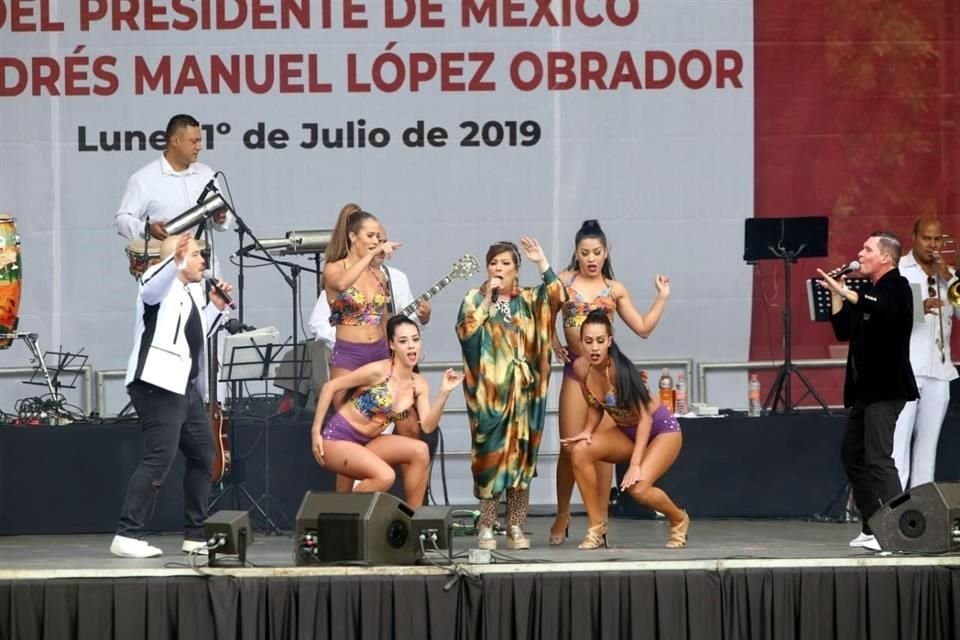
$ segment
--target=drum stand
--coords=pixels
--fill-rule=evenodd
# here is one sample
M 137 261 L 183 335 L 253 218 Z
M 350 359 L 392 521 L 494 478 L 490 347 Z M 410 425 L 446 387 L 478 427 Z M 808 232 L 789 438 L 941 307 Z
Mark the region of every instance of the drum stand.
M 15 332 L 13 333 L 0 333 L 0 339 L 23 339 L 31 353 L 33 358 L 37 363 L 38 368 L 42 375 L 51 397 L 57 400 L 61 400 L 60 395 L 56 389 L 52 378 L 47 367 L 38 344 L 38 333 Z
M 12 340 L 18 338 L 24 340 L 36 366 L 33 374 L 29 380 L 24 381 L 25 384 L 46 386 L 50 400 L 42 405 L 44 413 L 49 419 L 55 420 L 57 424 L 65 424 L 60 419 L 71 421 L 71 414 L 64 410 L 65 397 L 60 393 L 60 389 L 67 388 L 71 389 L 75 388 L 75 381 L 85 363 L 87 356 L 80 353 L 68 353 L 50 352 L 44 354 L 39 347 L 38 334 L 30 332 L 13 332 L 9 333 L 0 333 L 0 339 Z M 45 355 L 55 355 L 60 357 L 52 374 L 45 361 Z M 60 376 L 66 371 L 74 374 L 74 380 L 64 385 L 60 380 Z M 74 361 L 80 357 L 80 365 L 70 368 Z

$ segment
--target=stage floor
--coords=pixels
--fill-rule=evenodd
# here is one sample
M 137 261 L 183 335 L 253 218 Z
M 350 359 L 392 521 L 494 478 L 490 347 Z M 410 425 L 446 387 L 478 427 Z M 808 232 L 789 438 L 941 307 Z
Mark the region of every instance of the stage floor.
M 587 526 L 586 517 L 575 517 L 570 528 L 571 537 L 562 546 L 550 547 L 547 540 L 551 517 L 530 517 L 527 528 L 533 545 L 529 551 L 507 551 L 499 536 L 499 551 L 510 556 L 498 558 L 493 565 L 470 565 L 473 573 L 497 572 L 683 570 L 765 567 L 818 567 L 916 565 L 959 565 L 960 555 L 931 556 L 878 553 L 848 547 L 848 541 L 859 533 L 859 523 L 842 524 L 783 520 L 693 520 L 687 549 L 665 549 L 668 527 L 664 521 L 617 519 L 610 521 L 609 549 L 582 551 L 575 548 Z M 91 535 L 40 535 L 0 537 L 0 579 L 35 579 L 81 577 L 164 576 L 192 574 L 187 556 L 179 551 L 181 536 L 170 534 L 148 536 L 149 542 L 165 551 L 162 557 L 144 560 L 116 558 L 109 553 L 110 534 Z M 248 551 L 248 569 L 220 567 L 212 572 L 252 577 L 299 574 L 404 574 L 442 571 L 435 567 L 361 567 L 355 566 L 293 567 L 291 535 L 258 535 Z M 474 537 L 455 537 L 454 552 L 461 552 L 473 546 Z

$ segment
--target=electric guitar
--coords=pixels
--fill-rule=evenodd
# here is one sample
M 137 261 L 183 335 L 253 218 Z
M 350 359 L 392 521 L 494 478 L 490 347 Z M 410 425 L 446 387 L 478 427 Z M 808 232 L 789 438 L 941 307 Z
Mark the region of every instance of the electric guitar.
M 209 359 L 208 391 L 209 397 L 208 414 L 213 436 L 214 446 L 214 457 L 211 472 L 211 484 L 219 484 L 231 465 L 231 454 L 228 431 L 229 427 L 229 418 L 224 414 L 221 404 L 218 399 L 218 385 L 219 363 L 217 347 L 217 332 L 208 339 Z
M 480 266 L 476 258 L 466 253 L 464 256 L 455 262 L 450 272 L 412 302 L 397 313 L 397 315 L 410 316 L 414 314 L 420 303 L 429 300 L 435 296 L 454 280 L 459 279 L 465 279 L 478 271 Z

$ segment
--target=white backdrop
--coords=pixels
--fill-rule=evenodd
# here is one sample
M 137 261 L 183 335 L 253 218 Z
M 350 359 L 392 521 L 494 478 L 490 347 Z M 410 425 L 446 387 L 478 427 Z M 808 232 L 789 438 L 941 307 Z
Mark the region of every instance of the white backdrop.
M 341 204 L 354 200 L 383 220 L 391 239 L 404 242 L 393 263 L 406 272 L 416 293 L 434 283 L 463 252 L 482 258 L 491 241 L 537 236 L 558 268 L 570 259 L 574 234 L 583 218 L 599 218 L 611 241 L 614 269 L 642 311 L 652 301 L 654 273 L 669 274 L 674 291 L 661 324 L 649 341 L 620 333 L 625 352 L 637 359 L 747 360 L 751 273 L 741 260 L 742 220 L 753 212 L 753 3 L 748 0 L 626 0 L 573 2 L 588 15 L 603 14 L 608 3 L 623 16 L 636 4 L 638 15 L 628 25 L 506 26 L 460 22 L 462 7 L 505 5 L 477 0 L 435 0 L 433 17 L 445 26 L 386 29 L 382 10 L 409 6 L 399 0 L 334 0 L 330 28 L 324 28 L 323 3 L 242 0 L 240 6 L 268 8 L 278 21 L 284 8 L 308 7 L 309 27 L 254 29 L 250 17 L 240 29 L 132 30 L 124 21 L 114 27 L 109 13 L 83 27 L 81 10 L 108 7 L 108 2 L 22 2 L 15 24 L 11 0 L 0 2 L 0 209 L 17 217 L 23 244 L 24 276 L 20 329 L 39 332 L 44 348 L 84 349 L 95 369 L 123 368 L 131 345 L 135 283 L 126 271 L 125 241 L 112 231 L 112 219 L 129 175 L 161 153 L 154 150 L 104 150 L 98 145 L 100 133 L 161 130 L 172 113 L 188 112 L 216 130 L 200 160 L 224 172 L 240 214 L 261 238 L 279 237 L 291 229 L 331 228 Z M 510 76 L 511 61 L 520 60 L 589 52 L 608 60 L 608 83 L 624 51 L 635 64 L 643 89 L 622 82 L 616 90 L 559 86 L 521 90 Z M 276 86 L 258 95 L 241 81 L 236 91 L 210 84 L 210 61 L 248 55 L 261 81 L 270 55 L 303 55 L 302 75 L 286 75 L 289 84 L 308 85 L 310 53 L 330 91 L 319 93 Z M 356 80 L 369 82 L 377 57 L 388 49 L 409 63 L 411 52 L 421 53 L 419 65 L 460 53 L 463 77 L 427 80 L 414 92 L 409 81 L 397 90 L 358 92 L 349 85 L 349 56 L 356 56 Z M 246 323 L 291 331 L 291 293 L 273 269 L 246 271 Z M 332 128 L 360 120 L 391 133 L 384 148 L 302 149 L 303 122 Z M 481 282 L 457 283 L 434 300 L 433 318 L 425 335 L 427 361 L 460 360 L 452 325 L 464 290 Z M 718 87 L 716 67 L 702 88 L 687 87 L 678 71 L 662 88 L 649 88 L 645 61 L 663 79 L 666 64 L 651 51 L 665 51 L 673 61 L 707 58 L 743 65 Z M 461 146 L 464 122 L 535 122 L 541 133 L 536 145 Z M 418 121 L 448 130 L 445 147 L 410 148 L 402 143 L 401 132 Z M 283 149 L 245 147 L 244 133 L 260 124 L 289 132 L 291 143 Z M 711 401 L 726 406 L 744 406 L 745 388 L 739 377 L 726 383 L 711 378 Z M 468 450 L 464 417 L 454 414 L 444 421 L 448 450 Z M 456 499 L 470 500 L 469 471 L 462 458 L 448 464 Z M 143 69 L 160 69 L 169 56 L 170 86 L 136 88 Z M 459 92 L 450 82 L 474 80 L 480 58 L 491 62 L 483 77 L 493 90 Z M 10 412 L 16 399 L 35 392 L 5 377 L 0 407 Z M 147 25 L 146 7 L 167 9 L 154 22 L 178 18 L 169 0 L 139 3 L 138 26 Z M 345 28 L 342 16 L 346 6 L 365 8 L 366 28 Z M 541 477 L 551 477 L 556 423 L 550 420 Z M 26 366 L 26 352 L 20 344 L 0 354 L 0 366 Z M 223 263 L 238 243 L 233 233 L 217 235 Z M 303 275 L 304 319 L 312 307 L 313 276 Z M 515 20 L 533 20 L 536 2 L 519 0 Z M 114 413 L 125 401 L 119 382 L 112 382 L 108 395 Z M 552 501 L 552 481 L 534 485 L 534 501 Z M 89 57 L 85 77 L 77 77 L 75 55 Z M 56 82 L 41 82 L 51 64 L 59 69 Z M 522 280 L 535 282 L 535 269 L 524 264 Z M 696 79 L 703 67 L 695 61 L 684 67 Z

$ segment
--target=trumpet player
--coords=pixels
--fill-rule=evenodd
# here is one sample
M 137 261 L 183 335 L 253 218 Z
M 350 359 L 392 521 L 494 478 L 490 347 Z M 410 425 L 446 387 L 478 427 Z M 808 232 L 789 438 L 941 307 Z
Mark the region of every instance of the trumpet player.
M 899 266 L 901 274 L 922 291 L 923 307 L 922 318 L 916 313 L 910 340 L 910 358 L 920 395 L 919 399 L 907 403 L 899 416 L 895 430 L 893 454 L 901 484 L 904 489 L 933 481 L 939 435 L 948 406 L 950 381 L 957 378 L 958 374 L 951 357 L 950 338 L 955 311 L 949 300 L 948 292 L 951 284 L 956 282 L 955 269 L 948 266 L 941 253 L 946 237 L 938 219 L 924 216 L 917 219 L 913 227 L 912 250 L 900 259 Z

